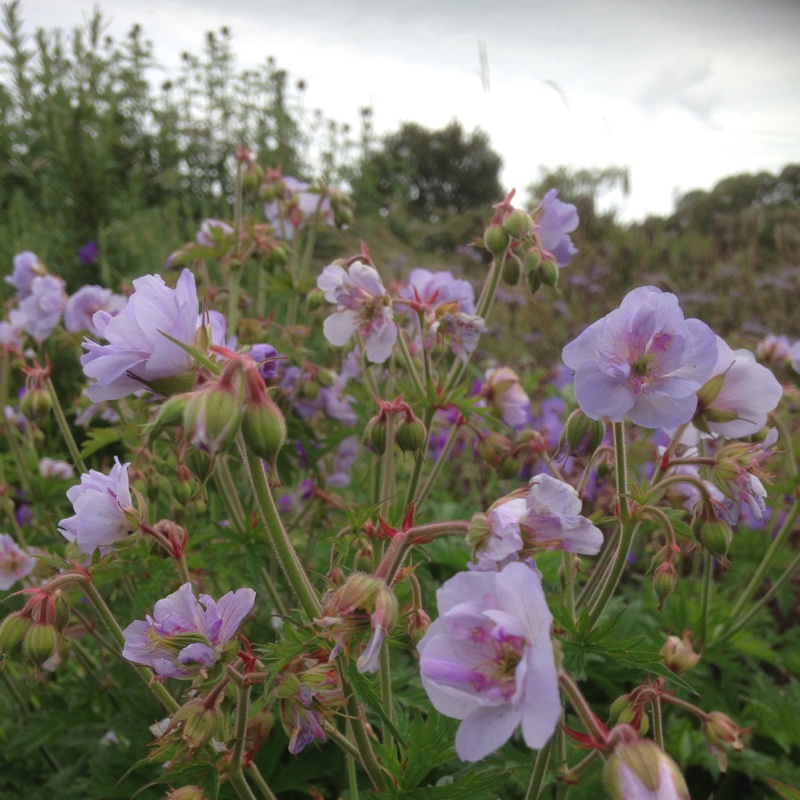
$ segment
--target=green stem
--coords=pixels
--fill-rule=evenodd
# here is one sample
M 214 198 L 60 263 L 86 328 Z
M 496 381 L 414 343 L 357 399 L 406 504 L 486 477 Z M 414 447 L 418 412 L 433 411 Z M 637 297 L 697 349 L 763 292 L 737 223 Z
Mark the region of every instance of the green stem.
M 388 641 L 383 641 L 380 652 L 380 688 L 382 705 L 390 721 L 394 722 L 393 703 L 393 696 L 391 678 L 391 667 Z M 394 749 L 394 741 L 391 732 L 387 726 L 384 731 L 383 740 L 384 745 L 390 749 Z
M 619 508 L 620 530 L 619 543 L 611 566 L 603 584 L 595 591 L 595 595 L 589 603 L 590 631 L 596 625 L 615 591 L 624 569 L 637 526 L 630 512 L 628 493 L 627 461 L 624 422 L 614 422 L 614 429 L 617 491 Z
M 321 606 L 318 597 L 302 565 L 283 525 L 265 475 L 261 459 L 246 448 L 245 444 L 240 441 L 242 452 L 245 453 L 249 475 L 259 509 L 266 531 L 268 541 L 282 570 L 308 618 L 312 620 L 320 616 Z
M 796 499 L 793 504 L 781 528 L 772 541 L 767 551 L 743 593 L 739 597 L 729 615 L 729 619 L 736 620 L 742 613 L 743 609 L 758 589 L 773 559 L 791 532 L 800 511 L 800 499 Z
M 86 473 L 87 469 L 68 424 L 55 389 L 50 377 L 47 377 L 45 383 L 47 390 L 52 402 L 52 407 L 58 426 L 72 458 L 74 464 L 80 473 Z
M 711 589 L 713 570 L 713 558 L 710 554 L 705 554 L 703 564 L 703 572 L 701 594 L 701 608 L 699 638 L 699 649 L 702 651 L 707 640 L 710 605 Z
M 457 439 L 460 429 L 460 425 L 453 425 L 449 433 L 446 441 L 439 456 L 433 465 L 429 474 L 416 499 L 417 506 L 421 505 L 427 497 L 434 485 L 441 471 L 448 460 L 449 455 Z
M 397 341 L 399 345 L 401 355 L 416 392 L 421 397 L 426 397 L 426 392 L 413 359 L 410 353 L 402 330 L 398 332 Z
M 263 776 L 253 761 L 246 767 L 254 783 L 261 793 L 265 800 L 277 800 L 276 796 L 272 791 Z
M 385 448 L 380 460 L 381 466 L 381 479 L 379 503 L 379 514 L 384 520 L 389 521 L 392 502 L 395 489 L 395 434 L 397 421 L 394 413 L 390 412 L 386 415 L 387 419 L 385 424 L 386 434 L 386 441 Z
M 664 739 L 661 700 L 656 696 L 650 703 L 650 708 L 652 713 L 653 725 L 653 735 L 656 742 L 663 750 L 664 748 Z
M 587 732 L 594 741 L 599 744 L 606 743 L 608 736 L 603 731 L 578 685 L 569 674 L 561 670 L 558 674 L 558 682 L 576 713 L 581 720 Z
M 231 754 L 231 769 L 241 772 L 249 710 L 250 688 L 233 669 L 229 667 L 227 673 L 236 686 L 237 693 L 236 714 L 236 719 L 233 748 Z
M 242 266 L 238 265 L 230 269 L 228 275 L 228 285 L 229 299 L 227 325 L 227 331 L 232 335 L 236 335 L 238 325 L 239 305 L 239 299 L 241 282 Z
M 102 597 L 94 585 L 89 579 L 81 584 L 88 598 L 113 637 L 120 650 L 125 646 L 125 640 L 122 630 Z M 161 684 L 154 680 L 153 673 L 147 668 L 132 662 L 128 662 L 148 687 L 151 692 L 168 711 L 173 712 L 177 711 L 180 706 L 177 702 Z
M 423 465 L 427 457 L 432 425 L 436 410 L 435 406 L 429 406 L 425 408 L 424 422 L 426 433 L 425 441 L 420 455 L 416 458 L 414 468 L 411 479 L 407 486 L 405 501 L 405 507 L 408 508 L 412 502 L 416 502 L 415 494 L 420 481 Z
M 239 768 L 229 770 L 227 774 L 228 780 L 235 791 L 240 800 L 257 800 L 246 780 L 242 771 L 241 766 Z
M 577 599 L 576 608 L 579 610 L 584 607 L 589 598 L 594 592 L 597 585 L 602 582 L 606 575 L 611 562 L 613 554 L 618 544 L 619 534 L 618 528 L 605 544 L 599 559 L 595 562 L 595 567 L 581 591 Z
M 247 534 L 246 514 L 242 506 L 241 501 L 234 482 L 227 459 L 223 457 L 217 459 L 216 468 L 214 472 L 214 478 L 218 491 L 221 496 L 236 531 L 242 535 Z
M 565 606 L 571 620 L 575 621 L 575 596 L 574 592 L 575 576 L 573 554 L 565 551 L 562 554 L 562 560 L 564 575 L 564 592 Z
M 550 756 L 552 745 L 552 738 L 542 749 L 538 751 L 535 761 L 530 781 L 525 796 L 525 800 L 536 800 L 540 795 Z

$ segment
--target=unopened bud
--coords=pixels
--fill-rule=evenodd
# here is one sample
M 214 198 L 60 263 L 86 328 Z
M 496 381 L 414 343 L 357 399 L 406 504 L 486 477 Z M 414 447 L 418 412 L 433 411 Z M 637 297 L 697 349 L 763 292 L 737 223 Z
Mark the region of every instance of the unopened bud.
M 387 429 L 386 422 L 381 420 L 379 416 L 374 416 L 367 424 L 364 434 L 364 442 L 371 450 L 380 455 L 386 451 L 387 437 Z
M 409 452 L 416 454 L 420 452 L 424 446 L 426 440 L 427 432 L 424 424 L 419 418 L 413 417 L 409 419 L 402 420 L 396 430 L 396 441 L 398 446 L 402 452 Z
M 306 304 L 309 311 L 314 311 L 320 307 L 324 299 L 324 293 L 316 289 L 308 292 L 306 296 Z
M 518 257 L 513 254 L 510 254 L 503 264 L 502 277 L 504 282 L 511 286 L 516 286 L 520 279 L 522 271 L 522 266 Z
M 731 718 L 719 711 L 712 711 L 703 722 L 702 729 L 703 734 L 712 746 L 720 748 L 728 746 L 737 751 L 743 750 L 744 744 L 741 740 L 741 735 L 747 733 L 749 729 L 741 728 Z
M 22 645 L 22 650 L 25 656 L 39 667 L 52 656 L 58 646 L 58 635 L 54 626 L 46 623 L 35 623 L 30 626 L 25 634 Z
M 285 443 L 287 435 L 286 421 L 283 414 L 277 404 L 267 395 L 258 404 L 249 404 L 245 409 L 242 419 L 242 432 L 246 443 L 249 449 L 261 458 L 269 462 L 273 461 Z
M 695 523 L 696 534 L 706 550 L 710 555 L 719 558 L 726 558 L 732 539 L 732 530 L 729 525 L 720 519 L 708 520 L 700 518 Z
M 20 409 L 27 419 L 32 421 L 44 419 L 50 412 L 52 408 L 52 401 L 50 395 L 46 389 L 40 388 L 30 388 L 22 397 L 20 401 Z
M 507 250 L 510 242 L 509 234 L 500 225 L 492 225 L 486 231 L 484 237 L 484 243 L 487 250 L 496 258 L 500 258 Z
M 23 641 L 28 630 L 31 626 L 31 619 L 20 611 L 17 611 L 7 616 L 0 625 L 0 655 L 10 657 L 15 655 L 21 650 Z
M 317 370 L 316 378 L 317 382 L 322 388 L 329 388 L 333 386 L 336 380 L 336 374 L 331 370 L 325 368 Z
M 659 798 L 671 798 L 671 800 L 691 800 L 685 781 L 676 764 L 653 740 L 640 739 L 636 741 L 619 745 L 606 763 L 603 776 L 603 781 L 609 796 L 613 800 L 633 800 L 646 797 Z
M 678 579 L 677 571 L 674 565 L 669 562 L 664 562 L 656 568 L 653 574 L 653 588 L 659 600 L 658 610 L 663 610 L 664 601 L 674 590 L 677 585 Z
M 525 254 L 525 269 L 529 272 L 538 272 L 542 260 L 540 250 L 536 247 L 530 247 Z
M 195 785 L 190 785 L 188 786 L 181 787 L 170 792 L 164 797 L 164 800 L 209 800 L 209 798 L 201 788 Z
M 532 294 L 535 294 L 541 286 L 541 281 L 537 270 L 529 270 L 526 274 L 526 281 L 529 289 Z
M 422 609 L 414 609 L 409 615 L 407 622 L 406 628 L 409 638 L 415 647 L 419 643 L 431 624 L 431 620 L 428 614 Z
M 556 288 L 557 286 L 559 275 L 559 269 L 557 264 L 553 261 L 549 259 L 542 262 L 538 270 L 540 279 L 543 284 L 552 288 Z
M 590 419 L 580 409 L 572 413 L 567 421 L 564 434 L 568 453 L 575 457 L 593 454 L 601 444 L 605 435 L 605 427 L 602 421 Z
M 688 638 L 688 634 L 684 633 L 683 639 L 676 636 L 670 636 L 662 647 L 660 653 L 664 661 L 665 666 L 675 674 L 680 675 L 694 668 L 699 661 L 701 656 L 693 650 L 691 643 Z
M 534 229 L 534 222 L 528 213 L 520 209 L 515 209 L 503 220 L 503 228 L 512 238 L 521 239 L 531 234 Z
M 207 708 L 203 699 L 191 700 L 172 715 L 170 723 L 171 728 L 181 725 L 180 734 L 182 739 L 189 747 L 193 751 L 199 750 L 218 734 L 221 725 L 222 717 L 220 710 L 215 707 Z
M 198 448 L 213 455 L 226 449 L 232 444 L 238 432 L 242 415 L 242 394 L 215 383 L 208 388 L 195 393 L 187 403 L 184 414 L 184 425 L 191 442 Z

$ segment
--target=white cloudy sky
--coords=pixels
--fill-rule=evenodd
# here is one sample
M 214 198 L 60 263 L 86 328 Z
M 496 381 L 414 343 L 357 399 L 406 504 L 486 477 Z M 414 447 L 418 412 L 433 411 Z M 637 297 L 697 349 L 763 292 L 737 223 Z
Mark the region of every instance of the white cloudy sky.
M 456 117 L 468 128 L 482 126 L 505 161 L 503 184 L 521 189 L 537 177 L 540 166 L 625 164 L 631 166 L 631 196 L 617 204 L 624 219 L 670 212 L 676 193 L 710 187 L 721 177 L 743 171 L 778 170 L 786 163 L 800 161 L 800 2 L 789 0 L 511 0 L 500 3 L 478 0 L 234 0 L 101 0 L 100 7 L 111 22 L 109 33 L 121 38 L 136 21 L 154 42 L 158 59 L 168 68 L 176 65 L 181 51 L 200 49 L 205 31 L 230 26 L 241 67 L 256 66 L 270 54 L 294 76 L 308 81 L 307 105 L 321 108 L 329 118 L 356 124 L 360 106 L 372 105 L 378 131 L 393 131 L 403 119 L 438 128 Z M 78 25 L 92 10 L 92 0 L 22 0 L 22 17 L 28 28 Z M 477 43 L 484 42 L 488 56 L 490 91 L 482 90 Z

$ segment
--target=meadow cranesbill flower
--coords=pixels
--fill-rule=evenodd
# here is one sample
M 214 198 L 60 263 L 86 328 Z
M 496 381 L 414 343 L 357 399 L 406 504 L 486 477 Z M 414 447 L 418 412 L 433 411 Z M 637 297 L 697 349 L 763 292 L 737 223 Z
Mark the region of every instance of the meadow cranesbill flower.
M 64 309 L 64 328 L 70 332 L 79 332 L 86 331 L 95 336 L 101 336 L 93 321 L 94 314 L 98 311 L 103 310 L 113 316 L 124 308 L 128 300 L 123 296 L 97 285 L 85 285 L 69 298 Z
M 67 490 L 67 497 L 73 505 L 75 513 L 72 517 L 62 519 L 59 524 L 60 533 L 70 542 L 76 542 L 80 552 L 90 556 L 98 548 L 102 555 L 110 552 L 115 543 L 123 540 L 138 527 L 137 514 L 132 505 L 128 475 L 128 464 L 121 464 L 115 456 L 115 464 L 108 476 L 93 469 L 82 475 L 80 484 Z
M 568 264 L 572 256 L 578 252 L 574 246 L 569 234 L 578 227 L 579 219 L 576 206 L 558 200 L 558 189 L 550 189 L 545 195 L 540 206 L 540 210 L 534 213 L 536 224 L 536 231 L 543 249 L 552 255 L 559 267 L 563 267 Z
M 524 563 L 511 563 L 500 572 L 463 572 L 448 580 L 437 592 L 439 618 L 433 622 L 418 645 L 422 683 L 434 707 L 442 714 L 462 720 L 456 736 L 456 752 L 463 761 L 479 761 L 504 744 L 521 724 L 524 741 L 531 748 L 542 748 L 553 734 L 561 715 L 556 668 L 550 636 L 552 617 L 546 602 L 539 573 Z
M 791 344 L 787 336 L 783 335 L 768 334 L 764 339 L 758 342 L 757 349 L 757 355 L 763 361 L 770 363 L 780 364 L 788 360 Z
M 20 302 L 19 309 L 25 318 L 24 328 L 27 333 L 39 341 L 44 341 L 51 333 L 60 320 L 67 301 L 67 296 L 62 279 L 49 275 L 35 277 L 32 282 L 30 293 Z
M 293 239 L 296 231 L 305 225 L 317 215 L 322 224 L 333 225 L 333 213 L 329 198 L 318 191 L 312 191 L 311 184 L 290 176 L 280 176 L 280 182 L 283 186 L 283 196 L 264 204 L 264 215 L 278 236 L 289 241 Z
M 61 480 L 69 480 L 73 478 L 74 474 L 73 467 L 69 463 L 62 460 L 56 460 L 49 457 L 43 457 L 40 461 L 39 467 L 40 473 L 44 478 L 55 478 Z
M 699 400 L 693 424 L 707 432 L 730 438 L 739 438 L 756 433 L 766 425 L 768 415 L 777 405 L 783 393 L 783 388 L 769 369 L 757 363 L 753 354 L 746 349 L 732 350 L 722 338 L 717 337 L 717 360 L 711 376 L 698 393 Z
M 521 385 L 519 377 L 511 368 L 505 366 L 486 371 L 486 380 L 481 392 L 486 398 L 490 406 L 499 412 L 505 424 L 517 430 L 524 428 L 532 421 L 531 403 L 530 399 Z
M 0 321 L 0 347 L 19 352 L 22 348 L 22 338 L 25 326 L 26 316 L 18 309 L 10 309 L 8 320 Z
M 354 261 L 347 270 L 337 264 L 331 264 L 325 267 L 318 279 L 317 287 L 325 293 L 326 300 L 337 305 L 337 310 L 323 322 L 323 334 L 332 345 L 344 346 L 358 330 L 365 340 L 367 358 L 374 363 L 382 363 L 388 359 L 396 341 L 398 332 L 394 320 L 391 300 L 382 283 L 379 275 L 374 268 L 360 261 Z
M 215 247 L 217 243 L 216 239 L 230 236 L 234 233 L 234 229 L 231 225 L 220 220 L 210 218 L 203 220 L 200 228 L 196 234 L 195 239 L 199 245 L 211 248 Z
M 575 373 L 574 389 L 577 402 L 586 415 L 593 419 L 607 418 L 616 423 L 627 417 L 635 424 L 651 428 L 662 427 L 673 428 L 691 420 L 697 406 L 697 392 L 711 375 L 717 359 L 716 337 L 708 326 L 696 319 L 685 319 L 675 296 L 653 287 L 642 287 L 629 292 L 618 309 L 591 325 L 563 349 L 563 360 Z
M 148 666 L 161 678 L 191 678 L 215 665 L 223 655 L 223 649 L 236 635 L 238 627 L 254 605 L 255 591 L 249 588 L 242 588 L 226 594 L 217 602 L 205 594 L 195 597 L 190 583 L 185 583 L 175 592 L 156 602 L 152 618 L 149 614 L 145 621 L 135 620 L 123 632 L 125 642 L 122 655 L 130 661 Z
M 33 571 L 36 565 L 36 559 L 18 545 L 9 534 L 0 534 L 0 590 L 6 591 L 18 581 L 27 576 Z
M 14 256 L 12 276 L 6 276 L 5 281 L 15 288 L 18 301 L 22 301 L 30 295 L 34 278 L 47 275 L 47 270 L 37 255 L 29 251 L 24 251 Z
M 102 309 L 94 315 L 93 322 L 101 336 L 110 342 L 104 345 L 86 339 L 82 345 L 88 352 L 80 358 L 86 375 L 96 381 L 87 391 L 92 402 L 122 398 L 139 390 L 150 387 L 157 380 L 185 376 L 193 367 L 192 357 L 182 348 L 167 338 L 166 334 L 188 345 L 193 345 L 198 331 L 205 322 L 198 309 L 198 300 L 194 277 L 189 270 L 183 270 L 175 289 L 168 288 L 160 276 L 150 275 L 133 281 L 135 291 L 124 308 L 115 317 Z M 209 316 L 210 337 L 213 344 L 224 345 L 224 320 L 217 314 Z

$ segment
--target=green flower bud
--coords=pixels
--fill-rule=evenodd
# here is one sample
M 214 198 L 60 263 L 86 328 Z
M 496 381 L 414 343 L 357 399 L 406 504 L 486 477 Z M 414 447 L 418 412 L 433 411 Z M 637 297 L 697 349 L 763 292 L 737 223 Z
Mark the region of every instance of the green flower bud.
M 23 396 L 20 401 L 20 409 L 26 418 L 33 421 L 45 419 L 52 409 L 52 400 L 47 390 L 42 388 L 30 388 Z
M 242 432 L 248 448 L 259 457 L 272 463 L 285 443 L 287 435 L 286 421 L 283 414 L 271 397 L 267 396 L 257 404 L 247 404 L 242 420 Z
M 545 260 L 540 265 L 538 270 L 540 279 L 543 284 L 552 288 L 556 288 L 557 286 L 559 275 L 559 269 L 557 264 L 551 260 Z
M 660 650 L 660 654 L 664 661 L 665 666 L 672 672 L 678 675 L 683 674 L 694 668 L 699 661 L 701 656 L 693 650 L 692 645 L 688 638 L 688 634 L 684 632 L 683 639 L 676 636 L 669 636 L 667 640 Z
M 611 800 L 630 800 L 641 797 L 668 797 L 677 800 L 691 800 L 685 781 L 676 764 L 653 740 L 640 739 L 636 741 L 622 744 L 615 749 L 613 754 L 606 763 L 603 776 L 603 782 Z
M 315 380 L 306 380 L 302 382 L 300 393 L 303 398 L 314 401 L 319 395 L 320 384 Z
M 498 473 L 500 477 L 508 479 L 516 476 L 519 474 L 521 467 L 521 461 L 515 456 L 507 456 L 502 458 L 497 468 Z
M 164 800 L 209 800 L 208 797 L 202 789 L 195 785 L 189 785 L 174 790 L 164 797 Z
M 58 646 L 58 636 L 55 626 L 44 623 L 35 623 L 29 627 L 23 639 L 22 650 L 25 656 L 39 667 L 52 656 Z
M 532 294 L 535 294 L 541 286 L 541 281 L 539 275 L 538 270 L 529 270 L 526 274 L 526 281 L 529 289 Z
M 712 520 L 701 520 L 702 524 L 699 527 L 699 535 L 698 537 L 706 550 L 710 555 L 719 558 L 726 558 L 732 539 L 732 530 L 729 525 L 723 521 L 718 519 Z
M 365 445 L 376 453 L 380 455 L 386 451 L 387 441 L 387 427 L 386 422 L 381 420 L 378 416 L 374 416 L 368 423 L 365 430 L 363 440 Z
M 487 250 L 496 258 L 500 258 L 507 250 L 510 242 L 510 238 L 507 232 L 500 225 L 492 225 L 486 231 L 484 237 L 484 244 Z
M 21 650 L 23 641 L 28 630 L 31 626 L 31 619 L 21 611 L 17 611 L 7 616 L 0 625 L 0 655 L 10 657 L 15 655 Z
M 242 414 L 242 399 L 241 394 L 219 384 L 213 384 L 208 388 L 197 392 L 187 402 L 184 413 L 184 426 L 191 442 L 198 448 L 213 455 L 227 449 L 233 442 L 239 430 Z
M 181 725 L 180 736 L 192 751 L 197 751 L 206 745 L 209 741 L 220 733 L 223 718 L 220 710 L 216 707 L 207 708 L 203 699 L 197 699 L 187 703 L 172 715 L 170 722 L 170 729 Z
M 659 600 L 658 610 L 663 610 L 664 601 L 674 590 L 677 584 L 678 580 L 677 570 L 673 564 L 669 562 L 664 562 L 657 567 L 653 574 L 653 588 Z
M 506 259 L 503 265 L 502 276 L 504 282 L 511 286 L 516 286 L 520 280 L 522 268 L 519 258 L 512 254 L 510 254 Z
M 509 214 L 503 222 L 503 228 L 513 239 L 521 239 L 531 234 L 534 229 L 534 222 L 528 213 L 520 209 L 516 209 Z
M 316 376 L 317 383 L 324 388 L 329 388 L 334 385 L 336 378 L 335 374 L 330 369 L 318 369 Z
M 565 426 L 565 439 L 568 453 L 575 457 L 593 454 L 601 444 L 605 435 L 605 427 L 602 421 L 589 419 L 581 410 L 577 410 L 570 415 Z
M 308 292 L 306 296 L 306 304 L 309 311 L 315 311 L 320 307 L 324 299 L 324 293 L 316 289 Z
M 415 416 L 410 419 L 404 419 L 397 428 L 396 433 L 396 442 L 402 452 L 409 452 L 416 454 L 420 452 L 424 446 L 426 440 L 427 432 L 424 423 Z

